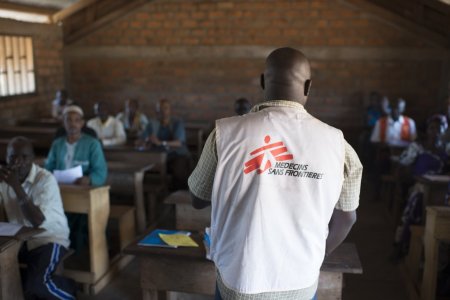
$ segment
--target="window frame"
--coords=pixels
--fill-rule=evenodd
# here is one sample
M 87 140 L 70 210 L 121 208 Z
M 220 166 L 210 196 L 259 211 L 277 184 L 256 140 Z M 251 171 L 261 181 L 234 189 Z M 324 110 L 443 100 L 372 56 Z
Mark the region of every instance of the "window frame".
M 32 46 L 32 54 L 34 82 L 34 91 L 30 92 L 11 95 L 6 95 L 4 96 L 0 95 L 0 103 L 4 102 L 5 101 L 11 100 L 23 97 L 36 96 L 40 93 L 37 92 L 39 91 L 38 82 L 38 72 L 36 66 L 35 36 L 31 35 L 24 34 L 20 34 L 4 32 L 0 31 L 0 36 L 3 37 L 14 37 L 21 38 L 19 37 L 30 38 L 31 40 Z

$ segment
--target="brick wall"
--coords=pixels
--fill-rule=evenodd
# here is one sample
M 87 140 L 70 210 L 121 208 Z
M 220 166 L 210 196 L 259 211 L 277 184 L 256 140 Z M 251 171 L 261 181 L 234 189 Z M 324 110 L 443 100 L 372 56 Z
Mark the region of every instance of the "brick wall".
M 370 91 L 377 90 L 391 98 L 404 97 L 408 102 L 408 114 L 421 121 L 430 113 L 443 108 L 438 96 L 442 83 L 443 66 L 446 50 L 398 25 L 347 1 L 304 0 L 206 1 L 157 0 L 147 4 L 70 45 L 66 46 L 68 73 L 67 81 L 74 98 L 89 110 L 96 99 L 109 101 L 114 112 L 121 110 L 123 99 L 130 96 L 139 98 L 145 111 L 151 115 L 153 105 L 159 98 L 166 97 L 172 100 L 175 113 L 187 120 L 209 121 L 233 114 L 232 106 L 235 99 L 244 96 L 256 103 L 263 98 L 259 85 L 259 75 L 263 69 L 265 56 L 276 47 L 290 45 L 303 50 L 312 59 L 313 81 L 312 91 L 307 108 L 322 120 L 352 132 L 360 128 L 365 104 Z
M 64 79 L 62 53 L 62 35 L 61 28 L 55 25 L 46 25 L 27 23 L 4 19 L 0 19 L 0 34 L 22 35 L 32 36 L 33 40 L 34 57 L 36 81 L 36 86 L 37 90 L 34 94 L 0 98 L 0 120 L 1 124 L 11 124 L 20 119 L 37 117 L 40 115 L 50 115 L 51 101 L 54 97 L 56 90 L 62 88 L 64 83 Z

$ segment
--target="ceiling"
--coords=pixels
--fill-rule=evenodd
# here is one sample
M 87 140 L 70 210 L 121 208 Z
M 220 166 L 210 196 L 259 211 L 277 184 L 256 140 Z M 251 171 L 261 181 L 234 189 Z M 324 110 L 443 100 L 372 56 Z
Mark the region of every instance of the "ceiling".
M 65 8 L 78 1 L 76 0 L 0 0 L 0 2 L 8 2 L 16 4 L 23 4 L 33 6 L 43 7 L 50 8 L 54 8 L 60 10 Z

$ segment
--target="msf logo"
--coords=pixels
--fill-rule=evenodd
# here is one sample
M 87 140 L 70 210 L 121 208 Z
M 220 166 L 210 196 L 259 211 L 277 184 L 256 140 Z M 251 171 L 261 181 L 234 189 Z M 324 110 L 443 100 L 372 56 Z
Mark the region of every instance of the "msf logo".
M 287 148 L 282 141 L 270 143 L 271 138 L 268 134 L 264 139 L 266 145 L 259 148 L 251 152 L 250 156 L 256 156 L 249 160 L 245 164 L 244 173 L 246 174 L 250 173 L 256 170 L 257 174 L 261 174 L 268 169 L 272 167 L 272 160 L 279 162 L 293 159 L 293 155 L 289 153 Z

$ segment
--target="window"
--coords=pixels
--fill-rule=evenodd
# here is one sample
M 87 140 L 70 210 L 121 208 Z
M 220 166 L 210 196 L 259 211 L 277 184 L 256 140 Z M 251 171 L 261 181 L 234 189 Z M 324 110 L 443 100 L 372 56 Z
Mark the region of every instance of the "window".
M 35 82 L 32 37 L 0 35 L 0 97 L 33 93 L 36 89 Z

